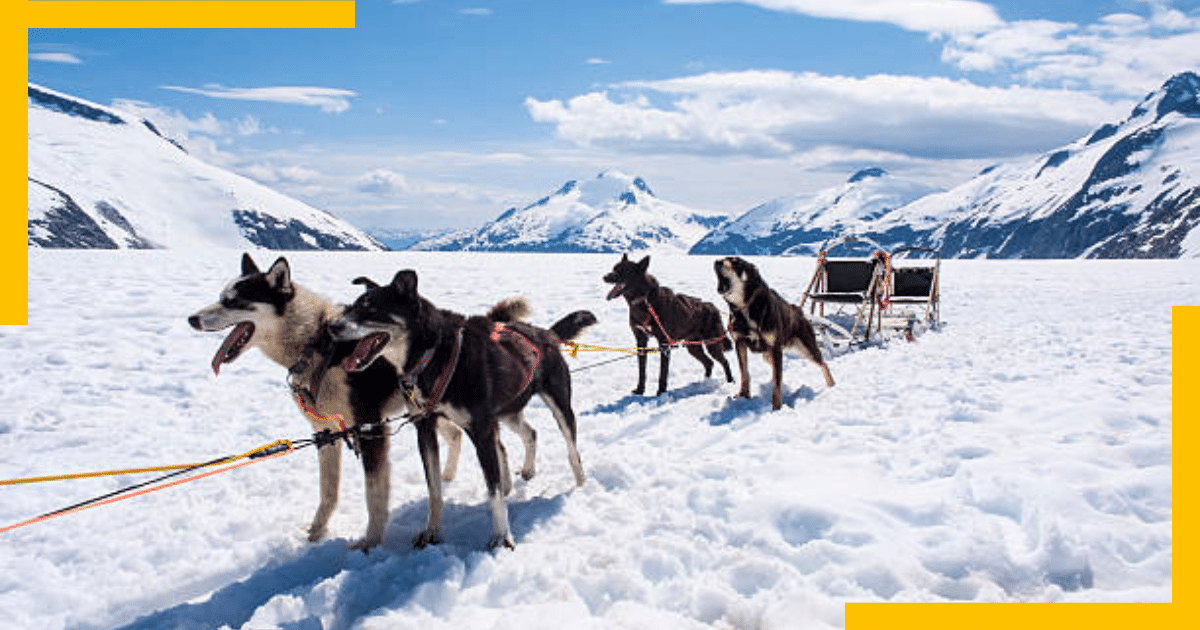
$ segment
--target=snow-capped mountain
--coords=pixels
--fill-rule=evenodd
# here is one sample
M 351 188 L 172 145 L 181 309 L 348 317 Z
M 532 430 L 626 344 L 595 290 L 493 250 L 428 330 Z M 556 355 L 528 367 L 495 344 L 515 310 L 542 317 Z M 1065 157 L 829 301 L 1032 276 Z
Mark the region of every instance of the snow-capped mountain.
M 919 245 L 934 247 L 945 257 L 1055 258 L 1149 258 L 1200 257 L 1200 106 L 1200 76 L 1187 72 L 1174 76 L 1135 107 L 1129 117 L 1118 124 L 1108 124 L 1070 144 L 1027 159 L 991 166 L 970 180 L 946 192 L 936 192 L 916 182 L 904 182 L 874 169 L 861 170 L 844 185 L 811 195 L 779 199 L 761 205 L 702 239 L 691 252 L 701 254 L 813 254 L 827 237 L 849 234 L 868 236 L 886 246 Z
M 153 124 L 129 114 L 31 84 L 28 88 L 28 244 L 33 247 L 64 248 L 191 248 L 207 246 L 278 249 L 381 250 L 385 247 L 349 223 L 248 179 L 195 158 L 172 141 L 161 136 Z
M 459 236 L 462 231 L 448 228 L 418 229 L 398 228 L 367 228 L 366 230 L 369 235 L 392 250 L 406 250 L 418 243 L 435 241 L 435 239 L 452 238 Z
M 1188 72 L 1176 75 L 1142 101 L 1122 123 L 1104 125 L 1091 134 L 1068 145 L 1023 161 L 988 168 L 971 180 L 948 191 L 915 201 L 875 226 L 876 233 L 916 239 L 939 247 L 944 256 L 1023 258 L 1149 258 L 1200 257 L 1200 117 L 1200 76 Z
M 620 252 L 644 250 L 663 250 L 685 252 L 704 235 L 727 220 L 726 215 L 696 209 L 657 198 L 643 178 L 608 169 L 587 181 L 570 180 L 553 193 L 522 208 L 511 208 L 478 230 L 420 243 L 414 249 L 482 251 L 565 252 Z
M 814 194 L 783 197 L 759 205 L 727 224 L 709 233 L 692 248 L 692 254 L 767 254 L 814 255 L 826 239 L 850 233 L 861 234 L 874 231 L 874 225 L 893 211 L 916 199 L 938 191 L 924 183 L 892 175 L 877 166 L 856 171 L 844 184 L 822 190 Z

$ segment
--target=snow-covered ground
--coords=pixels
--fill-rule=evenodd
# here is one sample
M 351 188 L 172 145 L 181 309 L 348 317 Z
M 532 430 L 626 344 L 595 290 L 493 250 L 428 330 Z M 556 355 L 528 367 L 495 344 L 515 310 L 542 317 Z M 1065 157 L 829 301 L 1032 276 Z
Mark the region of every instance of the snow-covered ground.
M 795 357 L 786 360 L 784 409 L 771 411 L 765 362 L 752 356 L 753 400 L 730 399 L 737 386 L 703 378 L 698 363 L 680 353 L 672 363 L 671 392 L 660 398 L 632 396 L 634 360 L 574 372 L 574 391 L 587 484 L 575 489 L 563 444 L 548 411 L 537 402 L 526 415 L 539 432 L 538 477 L 517 483 L 508 504 L 517 550 L 488 553 L 489 517 L 478 466 L 467 452 L 447 495 L 445 544 L 413 551 L 409 539 L 423 526 L 426 499 L 412 428 L 402 428 L 394 441 L 391 516 L 383 545 L 368 556 L 346 549 L 366 526 L 361 473 L 352 456 L 345 457 L 342 499 L 327 541 L 309 544 L 303 534 L 316 503 L 316 457 L 309 451 L 0 535 L 0 628 L 602 628 L 760 628 L 841 627 L 846 601 L 1167 601 L 1172 593 L 1171 304 L 1200 304 L 1200 281 L 1189 261 L 980 261 L 945 261 L 943 331 L 835 357 L 829 364 L 838 384 L 826 389 L 817 369 Z M 290 401 L 282 370 L 254 351 L 213 376 L 208 363 L 222 336 L 191 331 L 184 317 L 212 300 L 238 268 L 238 253 L 30 251 L 29 327 L 1 329 L 0 478 L 195 461 L 240 452 L 281 437 L 304 438 L 307 425 Z M 616 255 L 289 254 L 296 281 L 344 301 L 357 294 L 349 279 L 364 273 L 385 281 L 402 266 L 419 270 L 423 293 L 442 306 L 473 313 L 510 294 L 526 294 L 543 325 L 576 308 L 591 308 L 601 320 L 583 341 L 629 345 L 624 304 L 605 301 L 601 277 Z M 0 527 L 141 479 L 132 476 L 0 488 Z M 678 290 L 717 301 L 710 257 L 654 257 L 650 271 Z M 796 300 L 813 270 L 812 259 L 757 259 L 772 286 Z M 572 361 L 577 368 L 612 357 L 594 353 Z M 521 457 L 519 441 L 505 433 L 511 458 Z

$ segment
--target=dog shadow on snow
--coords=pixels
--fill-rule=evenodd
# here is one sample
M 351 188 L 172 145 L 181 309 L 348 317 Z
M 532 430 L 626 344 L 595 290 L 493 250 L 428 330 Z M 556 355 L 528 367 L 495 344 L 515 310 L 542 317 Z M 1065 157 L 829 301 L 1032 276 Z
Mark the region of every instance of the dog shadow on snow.
M 617 400 L 610 403 L 601 404 L 580 413 L 588 415 L 603 413 L 623 413 L 633 409 L 644 409 L 655 408 L 689 398 L 720 392 L 727 384 L 718 379 L 705 379 L 666 391 L 662 395 L 656 396 L 645 394 L 627 394 Z
M 145 615 L 118 630 L 199 629 L 243 626 L 276 596 L 287 595 L 306 601 L 303 616 L 279 626 L 288 630 L 316 630 L 324 627 L 322 616 L 334 616 L 334 627 L 348 627 L 371 612 L 401 608 L 420 596 L 421 605 L 437 613 L 453 605 L 453 594 L 467 575 L 490 555 L 485 549 L 491 530 L 491 516 L 486 504 L 460 504 L 447 501 L 444 508 L 443 544 L 418 550 L 411 547 L 411 540 L 425 525 L 427 503 L 423 498 L 392 511 L 383 544 L 366 554 L 348 548 L 351 539 L 333 539 L 309 546 L 293 558 L 269 562 L 244 579 L 219 587 L 203 602 L 181 604 Z M 515 551 L 501 550 L 495 554 L 520 553 L 522 541 L 537 525 L 561 512 L 567 495 L 509 501 L 510 529 L 518 545 Z M 332 580 L 337 584 L 333 593 L 325 593 L 321 583 Z
M 705 417 L 701 419 L 712 426 L 723 426 L 731 424 L 740 419 L 756 419 L 763 414 L 774 412 L 771 401 L 772 387 L 769 382 L 759 386 L 756 391 L 752 391 L 753 398 L 730 397 L 721 407 Z M 798 403 L 814 401 L 817 392 L 809 387 L 803 385 L 790 390 L 785 387 L 782 398 L 783 407 L 778 412 L 785 412 L 790 409 L 794 409 Z

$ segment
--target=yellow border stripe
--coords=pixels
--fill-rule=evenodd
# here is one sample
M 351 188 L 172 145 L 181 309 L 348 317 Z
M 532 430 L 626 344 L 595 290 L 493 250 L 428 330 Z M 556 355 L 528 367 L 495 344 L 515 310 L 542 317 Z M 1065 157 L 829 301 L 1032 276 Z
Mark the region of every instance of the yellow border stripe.
M 0 177 L 3 203 L 0 203 L 0 289 L 5 297 L 0 303 L 0 325 L 12 324 L 22 325 L 27 323 L 28 298 L 27 227 L 28 223 L 27 182 L 19 182 L 19 169 L 28 167 L 27 113 L 28 51 L 27 29 L 20 19 L 9 17 L 0 28 L 0 56 L 2 71 L 0 75 L 0 113 L 4 124 L 0 124 L 0 140 L 7 149 L 0 152 Z
M 354 2 L 350 0 L 60 0 L 48 1 L 26 2 L 27 18 L 25 26 L 29 28 L 323 28 L 354 28 Z

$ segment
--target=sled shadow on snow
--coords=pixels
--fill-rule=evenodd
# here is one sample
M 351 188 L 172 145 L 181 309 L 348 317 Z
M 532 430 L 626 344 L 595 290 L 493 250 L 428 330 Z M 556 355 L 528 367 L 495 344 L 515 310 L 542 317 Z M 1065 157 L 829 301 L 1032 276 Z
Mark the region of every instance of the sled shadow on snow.
M 623 413 L 633 408 L 649 409 L 671 404 L 681 400 L 718 392 L 727 385 L 719 379 L 706 379 L 673 389 L 668 390 L 659 396 L 647 395 L 628 394 L 613 402 L 599 405 L 580 413 L 588 415 L 602 413 Z
M 738 397 L 730 397 L 722 407 L 702 419 L 712 426 L 723 426 L 728 425 L 740 419 L 751 418 L 757 418 L 763 414 L 772 413 L 778 413 L 772 408 L 771 399 L 771 385 L 767 383 L 760 386 L 757 392 L 752 392 L 754 397 L 749 399 Z M 816 391 L 807 386 L 801 386 L 790 391 L 785 389 L 782 398 L 783 407 L 778 412 L 785 412 L 801 402 L 810 402 L 816 398 Z
M 336 627 L 349 627 L 358 619 L 379 610 L 401 608 L 419 596 L 424 606 L 433 610 L 453 604 L 452 591 L 457 591 L 465 576 L 491 554 L 484 550 L 491 531 L 490 512 L 485 504 L 459 504 L 447 501 L 444 508 L 444 541 L 441 545 L 418 550 L 411 548 L 411 539 L 425 526 L 427 501 L 418 499 L 392 512 L 382 545 L 368 555 L 349 549 L 350 539 L 329 540 L 304 549 L 297 557 L 269 562 L 244 579 L 218 588 L 204 602 L 179 604 L 144 616 L 117 630 L 130 630 L 240 628 L 276 596 L 289 595 L 305 601 L 305 617 L 279 625 L 288 630 L 314 630 L 324 627 L 321 615 L 333 615 Z M 518 544 L 516 551 L 501 550 L 496 554 L 520 553 L 521 542 L 532 529 L 562 511 L 567 495 L 509 501 L 510 529 Z M 323 592 L 322 583 L 341 576 L 334 593 Z M 312 614 L 313 607 L 322 609 Z

